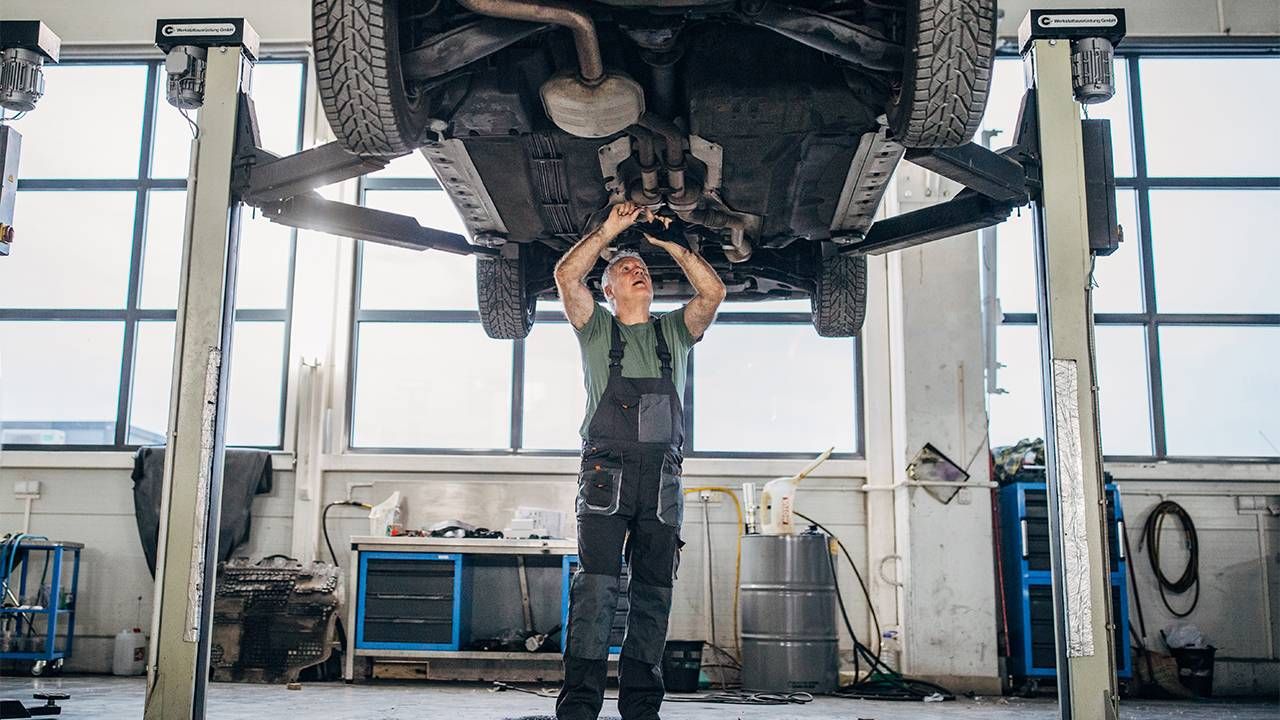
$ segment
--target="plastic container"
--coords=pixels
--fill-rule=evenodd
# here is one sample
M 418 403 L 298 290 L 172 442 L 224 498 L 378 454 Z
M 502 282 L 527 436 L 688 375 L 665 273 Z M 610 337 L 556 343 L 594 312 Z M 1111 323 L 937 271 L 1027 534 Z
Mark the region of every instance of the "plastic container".
M 663 662 L 663 677 L 665 688 L 673 692 L 691 693 L 698 691 L 703 641 L 667 641 L 665 647 Z
M 1205 698 L 1212 697 L 1216 648 L 1212 646 L 1201 648 L 1186 647 L 1182 648 L 1171 648 L 1170 651 L 1178 667 L 1179 681 L 1196 695 Z
M 141 629 L 136 628 L 122 630 L 115 636 L 112 666 L 112 675 L 123 676 L 140 675 L 145 671 L 147 648 L 147 640 Z

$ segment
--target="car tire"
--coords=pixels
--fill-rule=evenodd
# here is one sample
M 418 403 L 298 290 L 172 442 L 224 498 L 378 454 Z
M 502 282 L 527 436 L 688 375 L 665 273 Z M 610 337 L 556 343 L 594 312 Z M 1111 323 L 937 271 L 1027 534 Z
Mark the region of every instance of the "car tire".
M 335 136 L 351 151 L 363 156 L 394 156 L 406 154 L 420 147 L 428 119 L 425 99 L 412 100 L 406 90 L 400 66 L 398 0 L 314 0 L 312 6 L 313 43 L 319 97 Z
M 527 337 L 534 321 L 537 298 L 529 292 L 527 281 L 528 251 L 527 247 L 515 246 L 515 257 L 504 254 L 496 257 L 478 256 L 476 260 L 476 274 L 479 312 L 484 330 L 489 337 L 496 339 L 521 339 Z
M 979 126 L 987 103 L 994 55 L 996 13 L 996 0 L 917 0 L 907 20 L 905 45 L 908 50 L 900 90 L 890 102 L 888 118 L 894 140 L 907 147 L 920 148 L 955 147 L 969 142 Z
M 815 283 L 815 291 L 811 297 L 812 322 L 818 334 L 824 337 L 854 337 L 860 332 L 866 314 L 867 262 L 864 255 L 834 255 L 822 259 Z

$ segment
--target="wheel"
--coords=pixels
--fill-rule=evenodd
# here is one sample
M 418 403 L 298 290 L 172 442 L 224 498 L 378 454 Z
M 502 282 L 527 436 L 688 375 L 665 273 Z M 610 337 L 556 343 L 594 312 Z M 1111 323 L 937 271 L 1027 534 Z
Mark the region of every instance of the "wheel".
M 44 660 L 38 660 L 33 662 L 31 669 L 31 675 L 34 677 L 40 677 L 44 675 L 48 669 L 48 663 Z
M 502 255 L 495 257 L 478 256 L 476 262 L 476 274 L 479 311 L 483 327 L 488 336 L 495 339 L 521 339 L 527 336 L 533 324 L 536 306 L 536 297 L 529 292 L 526 279 L 529 262 L 529 249 L 518 245 L 510 244 L 505 247 Z
M 908 51 L 899 93 L 889 102 L 888 117 L 894 140 L 908 147 L 955 147 L 969 142 L 978 128 L 987 102 L 994 53 L 996 0 L 916 0 L 907 21 L 905 45 Z
M 402 155 L 420 147 L 427 121 L 426 102 L 421 96 L 407 93 L 400 65 L 400 26 L 397 0 L 314 0 L 312 8 L 313 40 L 319 95 L 329 122 L 338 140 L 355 153 L 368 156 Z
M 819 335 L 825 337 L 853 337 L 859 333 L 865 318 L 867 281 L 867 265 L 865 256 L 834 255 L 822 259 L 811 300 L 812 322 Z

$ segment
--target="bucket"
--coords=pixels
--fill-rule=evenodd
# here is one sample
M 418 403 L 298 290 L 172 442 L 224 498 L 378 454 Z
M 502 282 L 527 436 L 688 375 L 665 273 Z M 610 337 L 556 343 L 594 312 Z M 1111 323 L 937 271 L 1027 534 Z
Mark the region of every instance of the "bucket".
M 692 693 L 698 690 L 703 641 L 666 641 L 663 659 L 663 674 L 665 689 L 673 692 Z
M 1170 651 L 1178 667 L 1179 681 L 1196 695 L 1202 697 L 1211 697 L 1213 688 L 1215 647 L 1210 646 L 1203 648 L 1174 648 Z

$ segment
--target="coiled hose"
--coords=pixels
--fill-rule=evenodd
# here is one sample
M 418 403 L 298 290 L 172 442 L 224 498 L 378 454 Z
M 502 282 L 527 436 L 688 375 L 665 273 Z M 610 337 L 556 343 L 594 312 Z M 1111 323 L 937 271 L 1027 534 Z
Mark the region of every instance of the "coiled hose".
M 1165 500 L 1155 506 L 1146 519 L 1143 534 L 1143 541 L 1147 546 L 1149 562 L 1153 573 L 1157 580 L 1162 601 L 1167 610 L 1176 617 L 1187 617 L 1197 607 L 1200 592 L 1199 573 L 1199 555 L 1198 536 L 1193 522 L 1188 512 L 1178 503 Z M 1166 516 L 1173 516 L 1181 525 L 1188 556 L 1183 572 L 1176 580 L 1170 580 L 1161 567 L 1161 532 Z M 1182 594 L 1194 588 L 1195 592 L 1190 607 L 1184 612 L 1173 610 L 1165 593 Z

